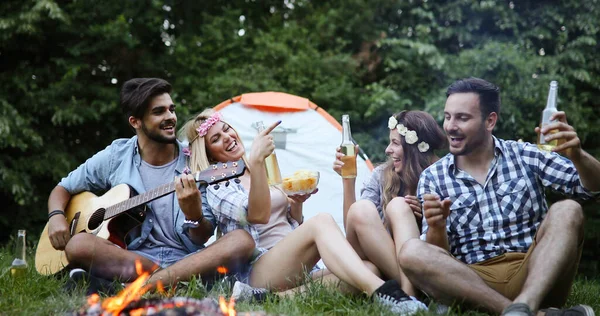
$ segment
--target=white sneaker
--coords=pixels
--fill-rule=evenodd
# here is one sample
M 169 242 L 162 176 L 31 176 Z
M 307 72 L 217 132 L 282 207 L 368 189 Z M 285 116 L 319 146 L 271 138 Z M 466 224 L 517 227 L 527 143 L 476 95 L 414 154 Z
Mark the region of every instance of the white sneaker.
M 413 315 L 419 311 L 426 311 L 428 310 L 427 306 L 413 297 L 409 297 L 400 287 L 396 280 L 388 280 L 381 287 L 377 289 L 373 295 L 374 300 L 384 305 L 389 307 L 392 312 L 402 315 Z
M 251 301 L 253 300 L 260 303 L 265 301 L 269 290 L 262 288 L 254 288 L 249 285 L 239 281 L 236 281 L 233 288 L 231 297 L 235 299 L 235 301 Z

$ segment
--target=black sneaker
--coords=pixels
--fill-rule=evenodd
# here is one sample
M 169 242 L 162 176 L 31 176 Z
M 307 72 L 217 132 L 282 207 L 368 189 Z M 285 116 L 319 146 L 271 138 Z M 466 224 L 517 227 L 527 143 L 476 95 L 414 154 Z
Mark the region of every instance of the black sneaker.
M 387 281 L 374 292 L 372 297 L 376 301 L 390 308 L 392 312 L 402 315 L 412 315 L 420 311 L 427 311 L 428 309 L 426 305 L 416 299 L 409 296 L 401 289 L 397 281 L 393 280 Z
M 258 303 L 262 303 L 266 301 L 267 296 L 269 292 L 267 289 L 261 288 L 254 288 L 249 285 L 239 281 L 236 281 L 233 287 L 232 293 L 231 297 L 238 301 L 253 301 Z
M 567 309 L 559 309 L 553 308 L 541 310 L 541 311 L 546 313 L 545 316 L 595 316 L 595 313 L 591 307 L 587 305 L 577 305 Z
M 64 288 L 67 292 L 71 293 L 77 288 L 82 286 L 86 286 L 86 295 L 97 294 L 102 293 L 111 296 L 117 294 L 119 290 L 118 286 L 114 282 L 94 276 L 82 269 L 72 269 L 69 274 L 69 278 L 65 284 Z

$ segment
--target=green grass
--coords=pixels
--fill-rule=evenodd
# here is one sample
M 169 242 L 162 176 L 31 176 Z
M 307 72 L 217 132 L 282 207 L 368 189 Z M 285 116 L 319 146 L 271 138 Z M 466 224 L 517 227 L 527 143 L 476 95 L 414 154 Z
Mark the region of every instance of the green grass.
M 33 266 L 33 253 L 29 254 L 29 270 L 26 278 L 14 279 L 10 276 L 9 267 L 13 256 L 5 249 L 0 249 L 0 263 L 2 267 L 0 271 L 0 315 L 61 315 L 80 308 L 85 304 L 85 297 L 83 289 L 70 294 L 65 293 L 62 288 L 67 278 L 48 277 L 37 274 Z M 334 289 L 326 287 L 318 282 L 312 282 L 306 292 L 291 298 L 275 300 L 270 299 L 264 304 L 237 303 L 236 310 L 241 311 L 263 310 L 270 314 L 304 315 L 393 315 L 384 308 L 374 303 L 362 296 L 353 297 L 344 295 Z M 593 307 L 595 311 L 600 311 L 600 280 L 580 277 L 575 282 L 572 294 L 569 298 L 568 305 L 581 304 L 587 304 Z M 229 297 L 231 290 L 225 285 L 219 285 L 209 291 L 196 280 L 192 280 L 188 283 L 179 285 L 174 295 L 201 299 L 208 296 L 217 298 L 221 296 Z M 484 315 L 476 312 L 462 312 L 457 309 L 452 309 L 450 314 L 457 315 Z M 149 296 L 158 294 L 146 294 Z

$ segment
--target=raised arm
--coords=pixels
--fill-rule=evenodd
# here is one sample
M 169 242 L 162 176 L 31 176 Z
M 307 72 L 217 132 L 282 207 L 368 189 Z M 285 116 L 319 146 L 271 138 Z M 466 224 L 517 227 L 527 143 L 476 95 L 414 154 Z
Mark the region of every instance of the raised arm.
M 355 187 L 356 178 L 342 178 L 343 190 L 343 218 L 344 228 L 346 228 L 346 224 L 347 214 L 349 209 L 352 204 L 356 202 Z M 336 158 L 333 164 L 333 170 L 341 176 L 341 169 L 344 164 L 341 159 L 345 155 L 341 153 L 341 149 L 339 146 L 336 150 L 335 158 Z M 358 146 L 356 146 L 355 154 L 358 152 Z
M 270 218 L 271 206 L 270 190 L 264 162 L 267 157 L 272 154 L 275 148 L 273 137 L 270 132 L 282 122 L 278 121 L 263 131 L 259 132 L 253 141 L 251 153 L 248 164 L 251 171 L 247 221 L 253 224 L 267 224 Z
M 541 128 L 537 127 L 535 132 L 541 132 L 546 137 L 546 141 L 560 140 L 558 145 L 552 151 L 564 153 L 573 163 L 578 172 L 582 184 L 588 191 L 600 191 L 600 162 L 591 155 L 581 148 L 581 142 L 574 128 L 568 124 L 565 112 L 560 111 L 553 114 L 550 119 L 556 121 Z M 545 134 L 548 132 L 555 129 L 559 132 L 552 134 Z

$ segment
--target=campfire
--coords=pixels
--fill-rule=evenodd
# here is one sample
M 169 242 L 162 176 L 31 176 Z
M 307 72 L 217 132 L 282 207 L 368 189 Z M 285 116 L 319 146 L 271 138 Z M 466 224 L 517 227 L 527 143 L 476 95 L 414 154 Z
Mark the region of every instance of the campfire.
M 227 300 L 221 295 L 218 300 L 211 298 L 198 299 L 183 297 L 168 297 L 160 280 L 155 289 L 164 297 L 156 298 L 141 298 L 152 287 L 144 284 L 150 277 L 150 273 L 142 270 L 142 266 L 140 262 L 136 262 L 136 271 L 139 277 L 119 293 L 115 296 L 102 299 L 96 293 L 87 298 L 87 304 L 70 315 L 95 316 L 117 316 L 174 315 L 231 316 L 236 316 L 235 303 L 233 298 Z M 247 312 L 239 315 L 244 316 L 252 316 L 267 315 L 263 312 Z M 227 273 L 226 267 L 219 267 L 218 272 L 223 274 Z

